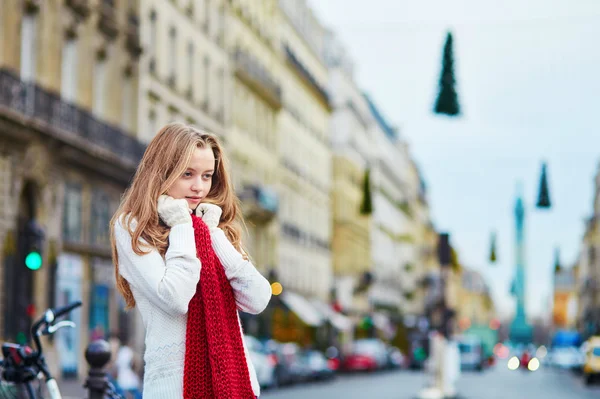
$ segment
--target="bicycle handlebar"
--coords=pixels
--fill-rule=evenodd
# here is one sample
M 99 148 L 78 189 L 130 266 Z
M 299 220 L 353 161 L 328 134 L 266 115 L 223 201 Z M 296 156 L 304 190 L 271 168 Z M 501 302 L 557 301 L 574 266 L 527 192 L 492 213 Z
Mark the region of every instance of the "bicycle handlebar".
M 35 344 L 36 350 L 35 357 L 40 357 L 42 353 L 42 346 L 39 337 L 39 330 L 41 326 L 45 324 L 50 326 L 58 318 L 66 314 L 76 308 L 82 305 L 82 301 L 76 301 L 72 303 L 61 307 L 52 309 L 48 309 L 41 318 L 34 323 L 31 328 L 31 334 Z M 47 313 L 50 311 L 51 315 Z
M 79 301 L 77 301 L 59 308 L 52 309 L 53 314 L 55 319 L 60 317 L 76 308 L 81 306 L 83 302 Z

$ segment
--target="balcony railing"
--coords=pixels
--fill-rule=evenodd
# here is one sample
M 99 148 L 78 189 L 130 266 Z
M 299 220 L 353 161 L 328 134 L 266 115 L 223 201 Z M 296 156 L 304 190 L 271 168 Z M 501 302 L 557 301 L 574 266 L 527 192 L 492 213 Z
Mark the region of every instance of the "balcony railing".
M 249 219 L 265 223 L 271 220 L 277 213 L 279 205 L 279 200 L 276 192 L 258 185 L 246 185 L 240 193 L 239 196 L 242 203 L 242 209 L 245 216 Z
M 234 60 L 236 68 L 236 75 L 265 99 L 272 106 L 277 109 L 281 108 L 282 104 L 282 91 L 279 85 L 268 71 L 254 57 L 240 49 L 237 49 L 234 54 Z
M 60 141 L 74 143 L 91 152 L 97 153 L 98 147 L 108 151 L 131 164 L 137 165 L 143 154 L 145 147 L 142 143 L 119 129 L 100 121 L 88 112 L 72 104 L 63 101 L 58 94 L 50 92 L 33 83 L 22 82 L 15 74 L 5 69 L 0 69 L 0 109 L 4 107 L 26 119 L 45 125 L 52 136 Z
M 328 107 L 330 107 L 330 100 L 329 95 L 325 89 L 321 86 L 310 72 L 300 61 L 291 49 L 288 45 L 284 46 L 288 62 L 292 65 L 299 75 L 303 77 L 306 82 L 314 89 Z

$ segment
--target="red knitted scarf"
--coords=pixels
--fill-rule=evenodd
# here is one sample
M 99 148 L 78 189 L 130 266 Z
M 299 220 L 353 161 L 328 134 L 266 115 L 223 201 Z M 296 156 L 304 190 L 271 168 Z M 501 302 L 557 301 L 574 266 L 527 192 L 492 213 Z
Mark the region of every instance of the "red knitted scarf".
M 232 288 L 226 276 L 222 265 L 212 247 L 209 229 L 199 217 L 192 215 L 197 254 L 201 262 L 201 276 L 194 296 L 189 303 L 186 336 L 186 348 L 184 368 L 184 399 L 220 398 L 225 399 L 254 399 L 248 368 L 246 361 L 237 313 L 237 308 Z

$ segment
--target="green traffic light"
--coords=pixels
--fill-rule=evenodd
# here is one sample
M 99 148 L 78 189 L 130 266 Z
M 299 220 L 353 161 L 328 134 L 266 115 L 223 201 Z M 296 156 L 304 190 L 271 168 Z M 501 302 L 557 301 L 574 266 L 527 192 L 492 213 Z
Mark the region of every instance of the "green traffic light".
M 31 252 L 26 256 L 25 261 L 25 263 L 26 267 L 32 270 L 37 270 L 41 268 L 42 264 L 42 258 L 39 252 Z

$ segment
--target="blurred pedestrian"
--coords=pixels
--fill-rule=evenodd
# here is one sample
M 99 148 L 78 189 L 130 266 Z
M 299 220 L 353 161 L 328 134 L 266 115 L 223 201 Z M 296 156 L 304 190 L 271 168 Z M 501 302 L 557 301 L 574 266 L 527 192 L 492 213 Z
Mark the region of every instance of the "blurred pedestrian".
M 121 341 L 119 337 L 119 332 L 113 331 L 109 334 L 108 341 L 111 353 L 110 361 L 107 366 L 109 373 L 115 381 L 117 377 L 116 358 L 117 359 L 118 352 L 121 346 Z
M 116 269 L 117 285 L 129 308 L 136 306 L 140 312 L 146 328 L 143 393 L 145 399 L 172 399 L 208 397 L 249 399 L 259 396 L 260 390 L 255 371 L 245 348 L 237 309 L 256 315 L 266 308 L 271 296 L 270 284 L 255 268 L 244 251 L 240 242 L 242 217 L 228 173 L 227 161 L 220 142 L 215 135 L 175 122 L 162 128 L 148 146 L 132 182 L 111 222 L 113 258 Z
M 140 391 L 140 379 L 134 369 L 135 355 L 134 351 L 128 345 L 123 345 L 118 350 L 115 363 L 117 371 L 117 384 L 121 391 L 127 399 L 141 399 L 142 395 Z

